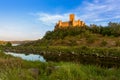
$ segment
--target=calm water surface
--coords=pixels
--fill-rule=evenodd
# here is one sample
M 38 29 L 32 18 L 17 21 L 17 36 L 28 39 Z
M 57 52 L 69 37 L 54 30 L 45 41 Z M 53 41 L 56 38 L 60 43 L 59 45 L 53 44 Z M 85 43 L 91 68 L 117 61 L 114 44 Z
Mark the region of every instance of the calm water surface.
M 19 44 L 12 44 L 12 46 L 17 46 L 21 44 Z
M 28 55 L 21 53 L 8 52 L 5 52 L 5 54 L 7 54 L 17 57 L 19 57 L 25 60 L 33 61 L 37 61 L 46 62 L 46 61 L 43 56 L 36 54 L 28 54 Z

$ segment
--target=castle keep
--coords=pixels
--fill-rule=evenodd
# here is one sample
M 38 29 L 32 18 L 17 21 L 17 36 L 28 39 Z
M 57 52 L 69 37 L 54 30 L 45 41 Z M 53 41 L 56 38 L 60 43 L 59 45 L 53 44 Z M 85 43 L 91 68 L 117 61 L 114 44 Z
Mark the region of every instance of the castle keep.
M 75 17 L 75 15 L 74 14 L 70 14 L 69 19 L 70 20 L 66 22 L 62 22 L 62 20 L 61 20 L 56 24 L 55 29 L 60 28 L 75 27 L 81 27 L 85 26 L 85 23 L 83 21 L 77 20 L 76 22 Z

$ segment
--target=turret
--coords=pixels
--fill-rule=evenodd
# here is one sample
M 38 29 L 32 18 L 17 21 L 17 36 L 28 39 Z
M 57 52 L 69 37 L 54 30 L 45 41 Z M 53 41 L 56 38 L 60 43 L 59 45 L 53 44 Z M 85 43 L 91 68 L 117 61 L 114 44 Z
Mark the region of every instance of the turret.
M 74 21 L 75 15 L 74 14 L 70 14 L 70 18 L 69 16 L 70 20 L 70 21 Z
M 59 27 L 63 26 L 62 25 L 62 21 L 60 20 L 58 24 Z

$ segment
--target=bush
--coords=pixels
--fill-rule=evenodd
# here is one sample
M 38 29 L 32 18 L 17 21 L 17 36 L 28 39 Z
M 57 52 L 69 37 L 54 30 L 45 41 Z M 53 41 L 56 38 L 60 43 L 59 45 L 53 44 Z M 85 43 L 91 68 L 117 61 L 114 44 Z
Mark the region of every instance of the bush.
M 116 46 L 120 46 L 120 40 L 118 40 L 114 43 L 116 43 Z
M 8 47 L 11 47 L 13 45 L 9 42 L 6 42 L 8 43 L 4 46 Z
M 91 43 L 90 44 L 95 42 L 96 39 L 94 35 L 89 33 L 89 34 L 86 35 L 86 36 L 87 43 Z
M 101 42 L 101 46 L 106 46 L 108 43 L 104 40 Z

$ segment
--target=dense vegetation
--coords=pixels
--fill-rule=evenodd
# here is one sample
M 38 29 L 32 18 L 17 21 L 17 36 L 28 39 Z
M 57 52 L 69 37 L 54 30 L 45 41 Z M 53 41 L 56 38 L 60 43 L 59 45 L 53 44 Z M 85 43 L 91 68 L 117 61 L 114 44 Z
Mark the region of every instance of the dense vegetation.
M 12 43 L 10 42 L 5 42 L 4 44 L 0 43 L 0 47 L 11 47 L 12 45 Z
M 34 46 L 23 47 L 19 46 L 20 47 L 15 47 L 7 48 L 6 51 L 10 51 L 19 53 L 23 53 L 30 54 L 28 53 L 38 54 L 42 55 L 47 61 L 53 61 L 58 62 L 63 61 L 80 63 L 87 64 L 93 64 L 102 66 L 107 67 L 119 67 L 120 65 L 119 63 L 120 59 L 120 48 L 118 47 L 107 48 L 99 47 L 100 48 L 82 46 L 78 47 L 80 46 L 69 47 L 65 46 L 51 46 L 47 47 L 43 46 L 39 47 L 41 46 L 36 47 Z
M 89 26 L 79 27 L 73 28 L 71 27 L 59 29 L 52 31 L 50 31 L 46 32 L 45 36 L 41 39 L 36 41 L 34 41 L 23 45 L 26 46 L 31 46 L 29 45 L 38 46 L 82 46 L 80 45 L 84 46 L 99 47 L 116 47 L 120 46 L 120 23 L 114 23 L 110 22 L 109 24 L 108 22 L 108 26 L 98 26 L 94 24 Z
M 78 27 L 74 28 L 70 27 L 68 28 L 60 29 L 53 31 L 48 31 L 44 37 L 44 38 L 49 40 L 52 39 L 63 39 L 67 36 L 74 36 L 87 32 L 85 31 L 89 32 L 96 33 L 100 34 L 104 36 L 112 36 L 116 37 L 120 36 L 120 23 L 114 23 L 110 22 L 109 21 L 108 26 L 98 26 L 94 24 L 90 25 L 91 26 Z
M 120 69 L 118 68 L 112 68 L 106 69 L 108 68 L 102 68 L 98 66 L 88 65 L 84 65 L 75 63 L 61 62 L 55 63 L 57 62 L 44 62 L 44 63 L 37 61 L 31 61 L 21 60 L 23 59 L 13 57 L 9 55 L 6 55 L 2 52 L 0 52 L 0 79 L 3 80 L 59 80 L 91 80 L 119 80 L 120 78 Z
M 0 51 L 4 50 L 5 51 L 21 52 L 28 54 L 30 53 L 39 54 L 43 55 L 47 60 L 47 62 L 41 63 L 43 62 L 35 61 L 36 62 L 30 61 L 26 61 L 19 58 L 11 57 L 13 56 L 3 54 L 3 52 L 0 52 L 0 79 L 9 80 L 14 80 L 12 79 L 19 80 L 119 80 L 120 78 L 120 68 L 119 70 L 120 64 L 119 65 L 120 57 L 120 23 L 114 23 L 110 22 L 107 26 L 98 26 L 93 24 L 93 25 L 81 27 L 74 28 L 68 27 L 70 28 L 59 29 L 52 31 L 48 31 L 42 39 L 36 41 L 32 41 L 28 43 L 20 45 L 21 46 L 12 47 L 10 43 L 7 43 L 6 46 L 0 46 Z M 55 61 L 53 62 L 48 62 L 50 61 Z M 90 65 L 93 64 L 95 65 Z
M 27 46 L 29 47 L 24 46 L 26 47 L 20 46 L 16 47 L 10 47 L 4 48 L 6 49 L 4 50 L 9 52 L 10 51 L 24 53 L 24 51 L 27 55 L 27 53 L 30 54 L 28 53 L 40 54 L 45 53 L 47 56 L 47 53 L 50 54 L 48 53 L 53 54 L 51 53 L 56 54 L 62 53 L 61 54 L 63 53 L 68 54 L 77 54 L 75 55 L 80 54 L 85 54 L 94 55 L 92 54 L 99 56 L 114 57 L 120 57 L 120 47 L 110 47 L 112 48 L 97 47 L 98 48 L 94 47 L 80 46 L 71 46 L 73 47 L 67 46 L 37 46 L 39 47 L 35 46 L 37 47 L 33 46 Z
M 118 23 L 112 23 L 110 22 L 107 27 L 103 26 L 91 25 L 88 27 L 88 26 L 72 28 L 72 27 L 62 29 L 58 29 L 53 31 L 48 31 L 44 37 L 40 40 L 35 41 L 25 44 L 15 47 L 6 47 L 5 50 L 8 51 L 28 53 L 35 53 L 43 55 L 46 59 L 54 61 L 67 61 L 74 62 L 74 61 L 78 62 L 82 62 L 86 63 L 95 64 L 97 63 L 101 65 L 102 64 L 105 62 L 104 66 L 105 65 L 113 65 L 120 66 L 118 63 L 120 59 L 120 47 L 119 49 L 120 43 L 119 36 L 119 30 L 120 24 Z M 118 33 L 114 33 L 117 32 L 118 32 Z M 113 35 L 116 34 L 118 35 Z

